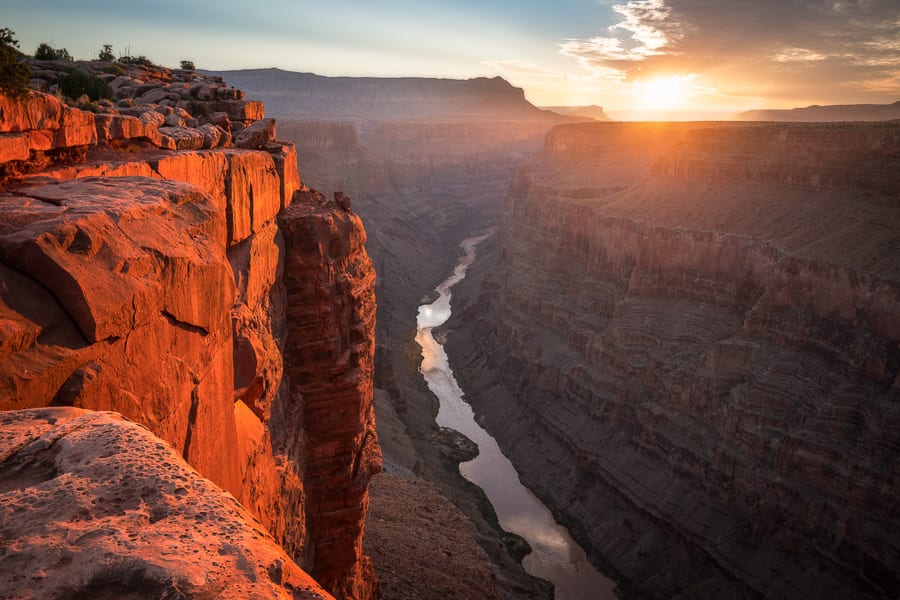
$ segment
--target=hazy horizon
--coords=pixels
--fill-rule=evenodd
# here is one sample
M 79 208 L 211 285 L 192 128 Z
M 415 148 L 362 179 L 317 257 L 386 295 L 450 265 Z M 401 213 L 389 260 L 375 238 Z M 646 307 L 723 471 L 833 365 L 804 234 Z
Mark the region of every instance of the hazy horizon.
M 223 70 L 271 67 L 330 76 L 474 78 L 500 76 L 524 90 L 529 101 L 538 106 L 599 105 L 618 118 L 671 118 L 688 113 L 694 118 L 716 118 L 750 109 L 802 107 L 817 104 L 887 104 L 900 99 L 900 5 L 890 0 L 822 1 L 817 2 L 665 0 L 564 0 L 551 4 L 528 0 L 514 7 L 496 0 L 441 0 L 424 4 L 406 0 L 389 0 L 377 5 L 359 0 L 324 5 L 265 0 L 250 5 L 225 1 L 181 3 L 170 0 L 121 4 L 98 1 L 74 3 L 61 0 L 26 4 L 1 0 L 5 26 L 15 31 L 22 51 L 32 55 L 40 42 L 67 48 L 76 59 L 94 59 L 103 44 L 111 44 L 115 54 L 143 55 L 160 64 L 175 67 L 182 58 L 192 60 L 200 69 Z

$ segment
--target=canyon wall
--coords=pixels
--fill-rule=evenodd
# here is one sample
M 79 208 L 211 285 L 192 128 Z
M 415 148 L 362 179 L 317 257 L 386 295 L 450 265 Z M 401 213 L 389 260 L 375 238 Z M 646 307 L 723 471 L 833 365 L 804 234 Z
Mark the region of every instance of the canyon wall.
M 124 76 L 116 88 L 125 107 L 95 114 L 62 105 L 54 97 L 33 93 L 21 99 L 0 97 L 0 148 L 26 144 L 5 158 L 0 207 L 0 410 L 61 406 L 117 412 L 147 428 L 170 445 L 197 471 L 236 497 L 298 564 L 341 598 L 370 598 L 378 593 L 372 569 L 361 550 L 369 478 L 381 468 L 372 408 L 375 301 L 372 265 L 364 249 L 365 233 L 359 218 L 314 193 L 301 193 L 293 143 L 275 141 L 274 120 L 261 120 L 263 107 L 217 79 L 203 79 L 190 72 L 143 71 Z
M 491 254 L 473 267 L 455 295 L 448 345 L 451 364 L 476 412 L 513 460 L 526 483 L 561 517 L 599 565 L 618 578 L 622 592 L 648 598 L 890 598 L 900 593 L 900 461 L 900 326 L 900 211 L 900 127 L 896 124 L 814 124 L 625 123 L 559 126 L 552 131 L 541 156 L 515 174 L 500 232 L 480 247 Z

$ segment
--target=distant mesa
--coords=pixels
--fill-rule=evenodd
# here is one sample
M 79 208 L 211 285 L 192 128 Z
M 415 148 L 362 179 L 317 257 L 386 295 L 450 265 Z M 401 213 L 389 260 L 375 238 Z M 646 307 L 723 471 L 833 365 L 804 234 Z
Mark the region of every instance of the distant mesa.
M 366 120 L 375 121 L 466 120 L 482 119 L 499 120 L 559 120 L 559 115 L 536 107 L 525 99 L 524 91 L 499 77 L 466 79 L 341 77 L 329 77 L 270 68 L 215 72 L 249 95 L 264 102 L 268 114 L 276 117 L 315 120 Z
M 577 117 L 581 118 L 590 119 L 597 121 L 611 121 L 612 119 L 607 115 L 602 107 L 595 105 L 587 106 L 561 106 L 541 107 L 563 116 Z
M 807 107 L 781 110 L 771 109 L 752 110 L 740 113 L 734 116 L 734 120 L 747 121 L 811 122 L 862 121 L 886 121 L 900 119 L 900 100 L 891 104 L 881 105 L 875 104 L 831 105 L 826 106 L 812 105 Z

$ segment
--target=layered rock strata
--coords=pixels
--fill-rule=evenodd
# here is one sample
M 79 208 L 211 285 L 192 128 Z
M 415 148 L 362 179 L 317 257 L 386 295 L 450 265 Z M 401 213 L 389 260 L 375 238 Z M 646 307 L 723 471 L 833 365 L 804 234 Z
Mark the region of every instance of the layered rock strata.
M 263 102 L 245 99 L 242 91 L 229 87 L 218 77 L 138 65 L 115 65 L 101 61 L 31 61 L 36 77 L 30 84 L 34 90 L 57 92 L 57 80 L 68 72 L 81 71 L 109 82 L 113 97 L 96 102 L 80 101 L 78 107 L 66 105 L 53 95 L 31 92 L 26 103 L 0 94 L 0 185 L 8 178 L 43 170 L 56 163 L 84 158 L 88 148 L 97 145 L 134 152 L 148 148 L 161 148 L 169 150 L 193 150 L 232 146 L 232 135 L 237 135 L 234 145 L 245 148 L 259 149 L 274 139 L 274 122 L 263 121 L 264 109 Z M 260 129 L 271 135 L 258 134 Z M 252 124 L 254 129 L 244 132 Z
M 328 371 L 334 378 L 334 394 L 317 399 L 319 412 L 306 416 L 304 390 L 285 376 L 283 353 L 288 334 L 313 335 L 323 323 L 286 318 L 287 306 L 316 301 L 315 309 L 326 310 L 329 300 L 342 303 L 334 319 L 351 317 L 344 309 L 353 307 L 358 318 L 374 321 L 374 296 L 363 297 L 362 288 L 374 282 L 363 278 L 354 297 L 290 298 L 282 278 L 287 246 L 301 248 L 321 241 L 306 239 L 286 240 L 277 216 L 288 208 L 300 184 L 293 144 L 276 141 L 273 121 L 246 126 L 248 145 L 262 148 L 177 151 L 148 147 L 135 151 L 87 145 L 83 162 L 60 160 L 30 174 L 14 165 L 17 175 L 0 196 L 0 410 L 57 405 L 116 411 L 143 425 L 171 445 L 204 476 L 234 494 L 303 568 L 328 574 L 331 587 L 344 597 L 367 598 L 376 590 L 362 553 L 346 555 L 337 537 L 354 549 L 361 546 L 366 484 L 354 456 L 340 454 L 327 468 L 318 463 L 323 446 L 344 444 L 345 430 L 372 416 L 365 402 L 366 384 L 371 395 L 371 371 L 323 353 L 308 355 L 307 371 Z M 367 265 L 360 222 L 353 216 L 355 229 L 340 229 L 339 234 L 353 235 L 351 256 L 329 257 L 338 242 L 330 233 L 318 266 L 327 277 L 345 279 L 342 260 Z M 347 378 L 357 377 L 360 400 L 341 404 L 347 394 L 338 382 L 345 370 Z M 54 103 L 34 94 L 5 115 L 38 114 L 32 103 Z M 320 498 L 347 503 L 341 521 L 330 520 Z M 377 437 L 360 441 L 373 456 L 371 468 L 377 471 Z M 327 471 L 343 460 L 354 475 L 343 479 Z M 336 208 L 317 206 L 323 219 L 329 210 L 340 219 L 352 218 Z M 308 259 L 302 276 L 314 277 L 316 268 Z M 322 331 L 322 346 L 342 341 Z M 329 234 L 316 228 L 299 230 L 298 235 Z M 315 518 L 309 512 L 309 499 L 317 501 Z M 32 132 L 46 123 L 27 122 Z M 334 415 L 323 407 L 333 400 Z M 364 327 L 353 336 L 371 335 Z M 331 327 L 356 326 L 335 321 Z M 318 392 L 328 393 L 327 381 Z
M 900 436 L 900 254 L 897 247 L 900 129 L 896 124 L 742 125 L 692 123 L 561 126 L 550 134 L 542 157 L 516 175 L 493 256 L 472 268 L 456 295 L 448 355 L 464 390 L 531 487 L 555 509 L 598 562 L 620 577 L 625 592 L 656 598 L 888 598 L 900 593 L 899 464 L 896 458 Z
M 292 393 L 302 397 L 307 474 L 304 482 L 308 489 L 307 515 L 312 524 L 310 538 L 317 554 L 313 573 L 326 587 L 342 597 L 363 598 L 374 595 L 372 563 L 362 553 L 363 518 L 368 507 L 368 481 L 381 470 L 381 452 L 375 427 L 373 388 L 375 317 L 374 270 L 364 248 L 366 237 L 360 218 L 314 192 L 300 192 L 298 201 L 281 214 L 278 222 L 287 242 L 283 282 L 290 300 L 286 314 L 287 336 L 284 355 Z M 297 443 L 286 435 L 283 443 Z
M 299 567 L 239 503 L 183 461 L 179 453 L 140 426 L 116 413 L 87 411 L 67 406 L 16 411 L 0 412 L 0 539 L 5 540 L 0 555 L 0 597 L 16 599 L 158 597 L 183 599 L 201 597 L 323 600 L 333 598 Z

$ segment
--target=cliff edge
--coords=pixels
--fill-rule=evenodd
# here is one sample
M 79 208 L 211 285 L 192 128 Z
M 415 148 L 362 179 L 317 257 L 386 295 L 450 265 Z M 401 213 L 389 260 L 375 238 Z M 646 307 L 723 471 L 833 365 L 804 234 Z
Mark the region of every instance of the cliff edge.
M 361 549 L 369 477 L 381 469 L 372 405 L 372 369 L 375 313 L 374 273 L 364 247 L 365 233 L 359 218 L 314 194 L 301 191 L 294 144 L 276 141 L 275 120 L 263 119 L 263 107 L 221 81 L 187 72 L 137 69 L 115 81 L 117 94 L 130 100 L 96 114 L 65 105 L 51 95 L 31 91 L 25 98 L 0 97 L 0 330 L 0 410 L 60 406 L 116 412 L 144 426 L 175 449 L 196 470 L 239 500 L 297 563 L 339 598 L 377 597 L 377 582 Z

